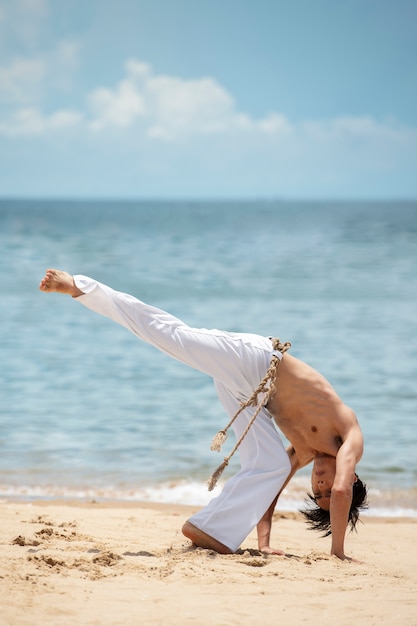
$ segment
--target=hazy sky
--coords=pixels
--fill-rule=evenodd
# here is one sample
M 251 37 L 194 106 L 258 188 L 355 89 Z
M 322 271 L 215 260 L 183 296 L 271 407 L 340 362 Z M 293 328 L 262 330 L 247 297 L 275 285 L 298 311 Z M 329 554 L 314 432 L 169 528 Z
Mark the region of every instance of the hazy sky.
M 139 198 L 146 197 L 387 198 L 417 198 L 417 0 L 99 0 L 0 0 L 0 196 Z

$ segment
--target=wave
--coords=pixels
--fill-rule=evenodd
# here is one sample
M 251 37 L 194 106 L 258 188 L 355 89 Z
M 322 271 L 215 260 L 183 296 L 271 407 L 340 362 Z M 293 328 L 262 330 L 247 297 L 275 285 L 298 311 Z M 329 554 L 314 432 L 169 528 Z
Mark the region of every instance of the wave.
M 202 482 L 186 480 L 171 482 L 165 482 L 135 487 L 125 485 L 80 487 L 53 484 L 45 485 L 0 485 L 0 497 L 3 501 L 12 500 L 21 500 L 29 502 L 39 500 L 73 500 L 82 502 L 89 501 L 103 501 L 161 503 L 201 507 L 207 505 L 210 500 L 221 492 L 222 484 L 216 487 L 212 492 L 208 492 L 206 484 Z M 417 517 L 417 488 L 401 490 L 388 490 L 370 489 L 369 494 L 370 505 L 368 510 L 363 512 L 365 516 L 388 517 Z M 281 495 L 277 509 L 283 511 L 296 511 L 303 507 L 309 487 L 309 482 L 307 478 L 302 477 L 293 479 L 291 483 Z

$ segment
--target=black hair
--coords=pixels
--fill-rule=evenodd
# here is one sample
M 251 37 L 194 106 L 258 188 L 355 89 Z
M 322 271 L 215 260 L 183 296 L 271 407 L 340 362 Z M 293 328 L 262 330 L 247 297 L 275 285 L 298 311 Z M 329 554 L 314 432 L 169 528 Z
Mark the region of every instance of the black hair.
M 317 505 L 316 499 L 312 494 L 308 493 L 308 498 L 307 502 L 308 506 L 300 510 L 307 522 L 309 529 L 324 532 L 323 537 L 331 535 L 330 511 L 322 509 Z M 357 481 L 353 484 L 352 499 L 348 521 L 351 531 L 356 530 L 356 526 L 359 518 L 359 512 L 368 508 L 367 491 L 366 485 L 356 475 Z M 317 506 L 311 506 L 312 501 Z

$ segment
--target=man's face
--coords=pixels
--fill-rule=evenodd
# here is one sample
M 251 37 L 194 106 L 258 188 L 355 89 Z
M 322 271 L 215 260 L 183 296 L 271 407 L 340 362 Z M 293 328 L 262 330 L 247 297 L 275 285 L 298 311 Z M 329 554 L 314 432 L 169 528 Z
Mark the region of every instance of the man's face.
M 313 464 L 311 480 L 313 495 L 318 506 L 324 510 L 329 510 L 330 506 L 330 501 L 331 491 L 334 481 L 336 470 L 336 458 L 324 455 L 318 455 L 314 460 Z

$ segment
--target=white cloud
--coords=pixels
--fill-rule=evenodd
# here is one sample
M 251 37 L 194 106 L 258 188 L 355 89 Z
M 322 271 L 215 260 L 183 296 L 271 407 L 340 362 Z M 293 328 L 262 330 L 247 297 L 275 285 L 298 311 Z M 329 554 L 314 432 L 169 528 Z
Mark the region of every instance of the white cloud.
M 13 104 L 19 106 L 23 104 L 32 105 L 47 97 L 48 93 L 55 89 L 68 91 L 74 73 L 78 67 L 79 62 L 80 44 L 76 41 L 64 40 L 57 43 L 56 47 L 48 53 L 36 56 L 15 58 L 8 63 L 0 67 L 0 103 Z
M 233 98 L 214 79 L 204 78 L 197 80 L 184 80 L 180 78 L 168 76 L 154 76 L 149 65 L 131 59 L 125 64 L 126 76 L 114 89 L 100 88 L 93 91 L 89 96 L 89 102 L 93 115 L 90 128 L 102 131 L 111 126 L 127 127 L 133 125 L 138 118 L 146 117 L 148 135 L 155 138 L 172 139 L 185 135 L 204 133 L 213 133 L 225 131 L 233 125 L 235 113 Z
M 76 74 L 80 65 L 81 44 L 76 40 L 65 39 L 57 42 L 56 46 L 42 56 L 46 68 L 45 83 L 44 88 L 45 94 L 45 98 L 53 91 L 57 91 L 66 93 L 70 92 L 75 83 Z
M 59 42 L 58 43 L 57 48 L 58 54 L 64 64 L 75 69 L 78 65 L 78 55 L 80 47 L 79 42 L 72 40 L 64 40 Z
M 39 14 L 43 15 L 47 12 L 48 8 L 48 4 L 47 0 L 19 0 L 18 3 L 20 6 L 21 10 L 29 12 L 32 14 Z
M 165 75 L 154 75 L 150 65 L 131 59 L 125 63 L 126 76 L 114 89 L 102 88 L 94 90 L 88 98 L 92 114 L 91 128 L 96 131 L 103 131 L 112 126 L 126 127 L 131 126 L 140 118 L 145 122 L 145 134 L 154 139 L 170 140 L 189 138 L 195 135 L 213 135 L 223 133 L 249 131 L 278 135 L 291 133 L 291 125 L 283 115 L 272 114 L 263 119 L 257 120 L 245 113 L 239 111 L 231 94 L 214 79 L 209 77 L 191 80 Z
M 293 131 L 293 127 L 289 121 L 284 115 L 273 113 L 260 120 L 256 124 L 256 128 L 264 133 L 273 135 L 275 134 L 283 136 L 286 135 L 290 135 Z
M 89 95 L 89 103 L 94 115 L 93 119 L 90 123 L 90 128 L 95 131 L 99 131 L 111 126 L 126 128 L 132 124 L 136 118 L 143 115 L 146 109 L 144 99 L 130 80 L 125 80 L 120 82 L 114 91 L 103 88 L 96 89 Z
M 153 123 L 149 129 L 150 135 L 155 137 L 172 138 L 181 134 L 198 133 L 206 134 L 222 132 L 231 127 L 234 122 L 235 109 L 233 98 L 213 78 L 204 78 L 197 80 L 183 80 L 175 77 L 162 76 L 152 78 L 146 83 L 146 88 L 153 105 Z
M 317 163 L 329 162 L 333 167 L 338 163 L 341 168 L 360 168 L 364 171 L 376 171 L 385 172 L 396 168 L 400 162 L 406 163 L 417 158 L 417 129 L 399 124 L 395 119 L 377 120 L 368 116 L 349 117 L 343 116 L 328 120 L 316 120 L 300 123 L 297 129 L 297 144 L 304 153 L 309 153 L 311 158 L 314 151 L 317 155 Z
M 0 67 L 0 101 L 5 102 L 25 103 L 38 99 L 40 92 L 40 86 L 45 77 L 46 71 L 45 63 L 39 59 L 15 59 L 7 67 Z
M 395 120 L 390 119 L 380 122 L 369 116 L 361 116 L 355 117 L 343 116 L 328 120 L 318 120 L 303 122 L 300 127 L 308 137 L 319 143 L 324 143 L 330 141 L 334 142 L 342 139 L 347 140 L 379 140 L 400 142 L 405 141 L 407 142 L 410 138 L 410 129 L 399 125 Z
M 0 134 L 11 136 L 38 135 L 42 135 L 51 131 L 57 132 L 62 130 L 79 126 L 82 120 L 82 116 L 79 112 L 68 110 L 63 110 L 57 111 L 48 116 L 43 115 L 37 108 L 20 108 L 11 119 L 6 123 L 0 123 Z
M 46 118 L 45 117 L 47 126 L 53 130 L 57 130 L 69 128 L 72 128 L 81 124 L 83 117 L 79 112 L 70 110 L 63 109 L 56 112 Z
M 150 77 L 152 73 L 152 69 L 150 65 L 146 63 L 139 61 L 135 59 L 128 59 L 125 63 L 125 69 L 128 75 L 132 79 L 146 79 Z
M 0 12 L 1 16 L 0 21 L 4 30 L 17 42 L 22 46 L 32 51 L 42 42 L 45 24 L 49 13 L 49 6 L 47 0 L 10 0 L 0 8 Z

